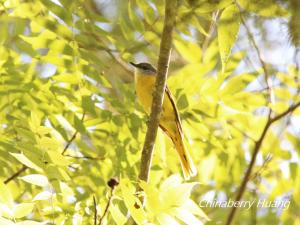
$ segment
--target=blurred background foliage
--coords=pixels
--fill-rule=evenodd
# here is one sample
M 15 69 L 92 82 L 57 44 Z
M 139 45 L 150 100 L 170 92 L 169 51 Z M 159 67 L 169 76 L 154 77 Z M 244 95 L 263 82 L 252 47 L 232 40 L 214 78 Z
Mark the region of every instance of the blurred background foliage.
M 300 4 L 298 0 L 267 0 L 261 1 L 233 0 L 179 0 L 168 84 L 176 99 L 188 145 L 198 169 L 198 175 L 189 182 L 183 182 L 178 174 L 181 173 L 179 161 L 171 143 L 160 130 L 158 134 L 151 173 L 150 184 L 141 183 L 148 200 L 144 209 L 135 194 L 140 156 L 146 129 L 147 116 L 136 100 L 133 83 L 133 69 L 128 65 L 129 61 L 148 61 L 155 65 L 157 60 L 164 15 L 164 1 L 156 0 L 72 0 L 0 0 L 0 124 L 0 224 L 93 224 L 96 204 L 98 216 L 103 215 L 107 203 L 112 193 L 110 206 L 102 224 L 127 224 L 129 212 L 137 224 L 223 224 L 230 210 L 225 208 L 199 208 L 199 200 L 219 200 L 234 199 L 250 160 L 255 141 L 259 139 L 268 117 L 268 108 L 274 116 L 287 110 L 290 105 L 299 101 L 299 45 L 300 41 L 299 18 Z M 266 199 L 270 201 L 288 199 L 291 203 L 289 209 L 260 208 L 240 209 L 234 224 L 269 224 L 300 225 L 300 109 L 292 114 L 288 114 L 273 125 L 264 139 L 243 199 L 248 200 Z M 106 182 L 114 176 L 121 183 L 111 191 Z

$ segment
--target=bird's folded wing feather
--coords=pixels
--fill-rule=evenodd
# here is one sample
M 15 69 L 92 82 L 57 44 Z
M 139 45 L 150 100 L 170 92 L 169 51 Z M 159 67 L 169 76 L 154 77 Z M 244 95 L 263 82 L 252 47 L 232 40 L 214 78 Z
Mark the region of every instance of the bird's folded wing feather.
M 183 135 L 182 127 L 180 118 L 175 102 L 173 97 L 167 85 L 165 91 L 166 96 L 165 97 L 169 98 L 169 99 L 171 103 L 172 104 L 176 119 L 176 124 L 181 135 Z

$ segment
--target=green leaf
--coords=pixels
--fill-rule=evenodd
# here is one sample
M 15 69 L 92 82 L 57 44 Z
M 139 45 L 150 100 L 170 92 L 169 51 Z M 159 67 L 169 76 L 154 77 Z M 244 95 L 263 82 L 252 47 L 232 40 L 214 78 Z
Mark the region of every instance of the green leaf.
M 185 202 L 182 206 L 183 208 L 187 210 L 193 214 L 198 216 L 208 221 L 210 220 L 209 218 L 203 211 L 199 206 L 200 205 L 196 204 L 193 200 L 189 199 L 189 200 Z
M 41 121 L 40 115 L 38 115 L 37 111 L 31 111 L 31 115 L 30 124 L 32 127 L 33 131 L 36 131 L 40 125 Z
M 35 164 L 24 155 L 25 154 L 19 153 L 10 153 L 10 154 L 23 164 L 30 168 L 37 170 L 38 172 L 42 172 L 42 169 L 38 166 Z
M 246 10 L 257 14 L 261 16 L 268 17 L 281 17 L 288 16 L 289 14 L 289 12 L 279 4 L 280 3 L 274 0 L 257 0 L 253 1 L 245 0 L 238 0 L 238 3 Z
M 174 216 L 175 216 L 181 220 L 186 224 L 191 225 L 203 225 L 203 222 L 194 216 L 192 213 L 185 209 L 179 208 L 175 209 L 174 208 L 173 214 L 174 212 Z
M 79 131 L 81 133 L 85 133 L 86 131 L 85 127 L 81 119 L 79 119 L 75 114 L 74 117 L 74 126 L 78 132 Z
M 3 225 L 14 225 L 16 224 L 12 221 L 4 218 L 0 216 L 0 224 Z
M 130 0 L 128 2 L 128 13 L 130 21 L 134 26 L 134 27 L 137 31 L 142 32 L 144 29 L 143 23 L 142 23 L 140 18 L 138 17 L 136 12 L 134 11 L 135 9 L 133 4 L 131 3 L 134 1 Z
M 201 60 L 202 55 L 202 51 L 198 44 L 191 42 L 186 42 L 175 40 L 174 39 L 174 44 L 176 49 L 183 58 L 188 62 L 193 63 L 200 62 Z
M 41 0 L 42 3 L 52 12 L 67 24 L 71 26 L 72 24 L 72 14 L 68 11 L 68 8 L 64 8 L 56 4 L 52 1 L 46 0 Z
M 297 172 L 298 167 L 299 167 L 298 163 L 290 163 L 289 165 L 291 177 L 293 180 L 296 180 Z
M 93 114 L 94 115 L 96 114 L 95 110 L 95 106 L 93 100 L 92 101 L 91 96 L 85 96 L 87 95 L 83 96 L 82 97 L 82 107 L 85 111 Z
M 157 220 L 158 220 L 160 225 L 180 225 L 180 223 L 175 219 L 169 215 L 165 213 L 162 213 L 157 216 Z
M 13 214 L 14 217 L 17 218 L 21 218 L 26 216 L 31 213 L 35 205 L 34 203 L 21 203 L 14 207 Z
M 221 95 L 225 96 L 226 95 L 231 95 L 244 90 L 250 82 L 251 82 L 257 77 L 253 74 L 252 74 L 244 73 L 246 74 L 242 74 L 235 76 L 227 81 L 227 82 L 224 88 L 222 88 L 221 93 Z
M 161 200 L 159 191 L 154 187 L 151 185 L 143 181 L 140 181 L 140 186 L 143 190 L 145 192 L 146 198 L 146 206 L 148 211 L 155 215 L 161 213 L 161 211 L 165 208 L 163 207 L 164 203 L 164 202 L 159 201 Z
M 26 220 L 21 222 L 16 223 L 16 225 L 45 225 L 48 223 L 42 222 L 38 222 L 30 220 Z
M 112 218 L 113 218 L 117 225 L 124 225 L 127 221 L 127 219 L 125 215 L 123 215 L 123 214 L 120 210 L 118 206 L 114 204 L 111 204 L 109 210 L 111 214 Z
M 32 202 L 33 201 L 38 201 L 47 200 L 51 198 L 54 194 L 48 191 L 44 191 L 39 193 L 33 198 Z
M 0 202 L 5 204 L 9 206 L 12 206 L 13 204 L 13 197 L 10 191 L 6 185 L 2 182 L 0 182 Z
M 180 96 L 177 102 L 178 111 L 179 110 L 181 110 L 186 109 L 189 105 L 189 103 L 186 95 L 184 94 Z
M 71 163 L 63 156 L 62 156 L 61 152 L 53 151 L 47 151 L 47 153 L 46 154 L 49 161 L 56 165 L 63 166 L 67 166 Z
M 64 73 L 66 74 L 62 74 L 54 76 L 52 78 L 57 81 L 62 82 L 68 83 L 71 84 L 77 84 L 79 83 L 81 78 L 80 79 L 80 75 L 76 74 L 68 74 Z
M 48 186 L 49 184 L 47 177 L 43 175 L 37 174 L 30 174 L 32 175 L 27 175 L 20 178 L 18 178 L 24 181 L 32 184 L 35 185 L 39 186 L 44 187 Z
M 7 218 L 12 218 L 13 216 L 13 209 L 12 211 L 13 206 L 11 207 L 8 206 L 8 205 L 0 203 L 0 215 L 2 215 Z
M 120 183 L 120 188 L 122 193 L 122 197 L 126 206 L 128 209 L 135 222 L 140 225 L 140 224 L 144 224 L 146 221 L 146 214 L 138 198 L 135 197 L 135 189 L 132 185 L 129 180 L 125 179 L 122 179 Z
M 53 179 L 57 179 L 61 181 L 66 181 L 70 180 L 70 178 L 66 171 L 58 167 L 53 165 L 50 165 L 46 167 L 45 172 L 49 180 Z
M 175 206 L 179 206 L 188 200 L 190 196 L 193 187 L 197 184 L 196 182 L 192 183 L 185 183 L 181 184 L 182 180 L 178 175 L 174 175 L 172 176 L 171 176 L 162 183 L 160 187 L 160 196 L 163 200 L 164 201 L 164 205 L 170 207 Z M 176 194 L 176 199 L 171 196 L 175 196 Z
M 218 37 L 219 49 L 221 58 L 222 66 L 222 71 L 225 72 L 225 66 L 231 52 L 231 50 L 237 38 L 239 30 L 240 24 L 240 13 L 239 8 L 235 5 L 231 5 L 227 7 L 226 7 L 222 13 L 219 20 L 217 28 L 218 32 Z

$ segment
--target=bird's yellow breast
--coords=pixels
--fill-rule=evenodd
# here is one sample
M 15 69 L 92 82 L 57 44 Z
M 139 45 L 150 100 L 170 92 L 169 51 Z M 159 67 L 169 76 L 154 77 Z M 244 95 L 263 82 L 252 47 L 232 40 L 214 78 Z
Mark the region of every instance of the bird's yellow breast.
M 151 110 L 152 100 L 152 94 L 153 92 L 156 79 L 156 76 L 150 75 L 142 75 L 138 73 L 136 73 L 135 76 L 135 88 L 137 96 L 139 100 L 139 101 L 144 108 L 147 113 L 149 114 Z

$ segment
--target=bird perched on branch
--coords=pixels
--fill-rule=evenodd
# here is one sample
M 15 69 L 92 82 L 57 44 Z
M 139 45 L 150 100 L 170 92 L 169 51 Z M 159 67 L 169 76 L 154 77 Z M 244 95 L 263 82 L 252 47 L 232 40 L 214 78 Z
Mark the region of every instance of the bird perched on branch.
M 185 146 L 184 141 L 184 137 L 181 123 L 178 111 L 172 95 L 167 86 L 165 90 L 165 95 L 162 108 L 162 112 L 159 124 L 159 126 L 167 135 L 172 141 L 179 156 L 183 172 L 185 179 L 188 179 L 193 176 L 197 173 L 196 169 L 190 155 Z M 131 62 L 129 63 L 135 67 L 135 87 L 136 93 L 140 103 L 144 108 L 147 113 L 150 114 L 151 110 L 153 94 L 154 89 L 156 80 L 157 71 L 151 64 L 147 63 L 142 63 L 136 64 Z

